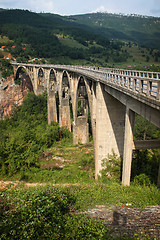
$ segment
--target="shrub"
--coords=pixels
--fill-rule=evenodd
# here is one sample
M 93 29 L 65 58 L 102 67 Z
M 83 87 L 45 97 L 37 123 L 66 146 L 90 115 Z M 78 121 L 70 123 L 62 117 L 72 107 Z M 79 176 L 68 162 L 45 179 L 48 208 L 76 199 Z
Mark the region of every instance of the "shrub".
M 135 176 L 134 180 L 134 184 L 136 185 L 149 186 L 151 185 L 151 182 L 149 178 L 146 174 L 142 173 L 142 174 Z
M 73 212 L 75 199 L 69 192 L 64 190 L 60 190 L 56 188 L 48 187 L 44 188 L 37 188 L 26 190 L 15 189 L 5 194 L 3 193 L 1 194 L 0 203 L 0 207 L 1 215 L 0 220 L 1 238 L 5 240 L 14 239 L 78 239 L 102 239 L 106 231 L 103 223 L 99 221 L 87 218 L 81 215 L 76 215 L 75 213 L 71 213 L 71 209 Z
M 61 127 L 60 130 L 61 138 L 66 139 L 70 139 L 72 137 L 72 133 L 65 127 Z
M 51 123 L 49 126 L 47 123 L 47 97 L 46 93 L 36 96 L 32 93 L 29 93 L 25 98 L 22 105 L 13 109 L 11 116 L 6 118 L 4 121 L 0 121 L 0 130 L 1 134 L 0 139 L 1 143 L 0 150 L 0 169 L 2 176 L 7 174 L 10 176 L 20 171 L 22 167 L 27 168 L 39 166 L 39 160 L 38 158 L 41 152 L 46 148 L 51 147 L 53 143 L 60 140 L 60 129 L 58 123 Z M 71 133 L 65 128 L 61 128 L 61 138 L 67 139 L 71 137 Z M 20 179 L 26 179 L 26 177 L 22 171 Z
M 104 159 L 103 162 L 102 167 L 103 165 L 103 170 L 101 172 L 102 176 L 102 180 L 111 179 L 109 180 L 113 179 L 112 180 L 120 181 L 121 177 L 121 173 L 122 163 L 121 158 L 117 156 L 117 154 L 113 152 L 112 154 L 108 154 L 108 158 Z

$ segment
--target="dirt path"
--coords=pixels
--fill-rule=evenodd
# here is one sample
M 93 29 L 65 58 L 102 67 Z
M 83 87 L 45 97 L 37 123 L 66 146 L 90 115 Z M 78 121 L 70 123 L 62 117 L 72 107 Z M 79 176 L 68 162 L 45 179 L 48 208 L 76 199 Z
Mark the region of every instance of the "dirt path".
M 13 187 L 20 186 L 18 185 L 24 184 L 24 187 L 28 187 L 43 186 L 50 184 L 48 183 L 31 183 L 19 181 L 2 181 L 1 179 L 0 184 L 0 190 L 4 189 L 10 186 Z M 67 183 L 65 184 L 52 184 L 52 186 L 67 186 L 72 185 L 76 186 L 74 185 L 80 185 L 77 183 L 73 184 L 69 184 Z
M 0 189 L 4 189 L 8 187 L 9 186 L 15 187 L 23 183 L 19 181 L 0 181 Z M 34 186 L 38 186 L 47 185 L 45 183 L 25 183 L 23 184 L 27 187 Z

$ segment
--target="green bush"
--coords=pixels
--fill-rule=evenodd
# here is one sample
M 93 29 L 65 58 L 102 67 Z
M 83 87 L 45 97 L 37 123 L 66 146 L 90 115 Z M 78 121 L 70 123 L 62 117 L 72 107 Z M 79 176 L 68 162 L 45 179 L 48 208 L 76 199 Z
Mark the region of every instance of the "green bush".
M 53 143 L 60 140 L 60 131 L 61 133 L 61 139 L 71 138 L 71 133 L 67 129 L 63 128 L 60 129 L 58 123 L 51 123 L 49 126 L 47 123 L 47 97 L 46 93 L 36 96 L 32 93 L 29 93 L 25 98 L 22 105 L 13 109 L 11 116 L 0 122 L 0 130 L 1 134 L 0 139 L 2 144 L 0 146 L 0 171 L 1 175 L 7 175 L 11 176 L 22 170 L 21 168 L 26 169 L 39 166 L 39 156 L 44 149 L 51 147 Z M 20 173 L 23 175 L 19 178 L 23 179 L 26 178 L 26 174 L 24 178 L 24 173 Z
M 61 133 L 59 134 L 61 134 L 61 138 L 67 139 L 71 139 L 72 137 L 72 133 L 65 127 L 61 127 L 60 129 Z
M 149 186 L 151 185 L 151 182 L 149 178 L 146 174 L 142 173 L 142 174 L 135 176 L 134 180 L 134 184 L 136 185 Z
M 12 190 L 8 192 L 1 193 L 0 200 L 0 210 L 1 214 L 0 219 L 0 223 L 1 239 L 5 240 L 14 239 L 78 239 L 103 239 L 104 234 L 106 233 L 106 229 L 103 223 L 99 221 L 90 219 L 83 216 L 72 213 L 74 209 L 75 197 L 68 192 L 64 190 L 60 190 L 56 188 L 48 187 L 43 188 L 38 188 L 26 190 L 18 189 Z
M 152 183 L 157 184 L 157 180 L 159 165 L 160 154 L 160 150 L 158 149 L 147 149 L 145 150 L 137 150 L 133 152 L 132 163 L 131 175 L 131 179 L 134 180 L 135 176 L 137 176 L 141 174 L 143 174 L 147 175 Z
M 105 179 L 114 180 L 115 180 L 119 182 L 121 178 L 122 165 L 122 161 L 120 157 L 118 157 L 116 153 L 115 154 L 113 150 L 112 154 L 108 154 L 108 158 L 107 158 L 103 160 L 103 165 L 102 163 L 103 168 L 101 172 L 102 176 L 102 180 L 105 181 L 107 180 Z

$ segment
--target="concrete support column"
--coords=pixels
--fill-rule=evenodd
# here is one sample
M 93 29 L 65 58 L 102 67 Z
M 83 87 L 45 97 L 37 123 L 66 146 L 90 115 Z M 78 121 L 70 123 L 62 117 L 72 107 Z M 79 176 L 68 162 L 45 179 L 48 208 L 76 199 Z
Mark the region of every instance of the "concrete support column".
M 132 158 L 133 140 L 133 132 L 135 116 L 135 113 L 132 111 L 127 107 L 126 106 L 125 124 L 125 128 L 124 145 L 123 162 L 122 182 L 123 185 L 125 185 L 129 186 L 130 185 L 131 167 Z
M 95 153 L 95 178 L 97 178 L 99 174 L 100 176 L 100 172 L 102 169 L 102 160 L 108 157 L 108 154 L 116 153 L 118 156 L 123 155 L 124 132 L 125 112 L 125 108 L 123 104 L 122 104 L 105 91 L 105 87 L 99 82 L 97 82 L 96 85 L 96 130 Z
M 57 122 L 57 110 L 56 103 L 55 92 L 50 90 L 48 92 L 47 101 L 48 117 L 48 124 L 50 124 L 53 120 L 53 122 Z
M 34 84 L 33 82 L 34 87 L 34 91 L 35 95 L 38 95 L 38 75 L 37 70 L 34 66 L 33 69 L 33 74 Z
M 60 127 L 64 126 L 65 127 L 70 131 L 71 131 L 71 127 L 70 112 L 69 99 L 67 98 L 62 98 L 61 101 L 61 105 L 59 107 L 59 123 Z
M 76 123 L 77 124 L 73 125 L 73 144 L 79 144 L 77 143 L 86 144 L 89 140 L 89 130 L 88 121 L 88 117 L 84 116 L 81 116 L 77 117 Z
M 96 136 L 96 84 L 97 83 L 93 82 L 92 89 L 92 100 L 91 98 L 92 102 L 92 107 L 90 108 L 91 114 L 92 131 L 93 139 L 94 146 L 95 148 Z

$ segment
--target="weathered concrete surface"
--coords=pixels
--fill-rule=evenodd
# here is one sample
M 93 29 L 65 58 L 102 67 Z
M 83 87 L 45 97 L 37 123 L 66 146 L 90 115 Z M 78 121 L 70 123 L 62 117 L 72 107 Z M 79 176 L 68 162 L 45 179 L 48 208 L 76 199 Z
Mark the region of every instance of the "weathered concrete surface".
M 160 110 L 152 107 L 149 103 L 149 105 L 144 101 L 139 100 L 138 97 L 136 98 L 131 97 L 134 96 L 133 94 L 130 96 L 123 92 L 124 91 L 120 91 L 117 89 L 115 89 L 109 86 L 105 85 L 105 91 L 115 98 L 123 104 L 128 106 L 131 110 L 140 115 L 155 125 L 160 128 Z
M 100 83 L 99 82 L 96 88 L 96 132 L 95 153 L 96 168 L 95 170 L 96 178 L 100 173 L 101 168 L 102 170 L 102 160 L 108 157 L 108 154 L 116 153 L 119 156 L 123 155 L 124 139 L 125 114 L 125 106 L 104 91 L 104 86 Z
M 133 142 L 133 150 L 146 149 L 154 149 L 158 148 L 159 150 L 160 146 L 160 140 L 158 139 L 154 139 L 156 140 L 138 140 Z
M 60 127 L 64 126 L 65 127 L 70 131 L 71 131 L 71 125 L 70 112 L 69 99 L 67 98 L 65 98 L 61 100 L 61 105 L 59 111 L 60 109 L 60 115 L 59 113 L 60 119 L 59 119 L 60 121 Z
M 54 91 L 50 91 L 48 94 L 47 101 L 48 120 L 48 124 L 50 124 L 53 120 L 53 122 L 57 122 L 58 118 L 57 120 L 57 113 L 56 100 Z
M 125 122 L 125 126 L 124 143 L 123 161 L 122 182 L 122 184 L 125 185 L 130 185 L 131 166 L 132 158 L 133 140 L 133 133 L 135 117 L 135 113 L 132 111 L 127 107 L 126 106 Z
M 73 133 L 74 137 L 73 137 L 74 139 L 73 140 L 74 144 L 83 143 L 81 144 L 86 144 L 89 140 L 89 134 L 88 119 L 87 120 L 86 116 L 81 116 L 77 117 L 76 125 L 73 125 Z

